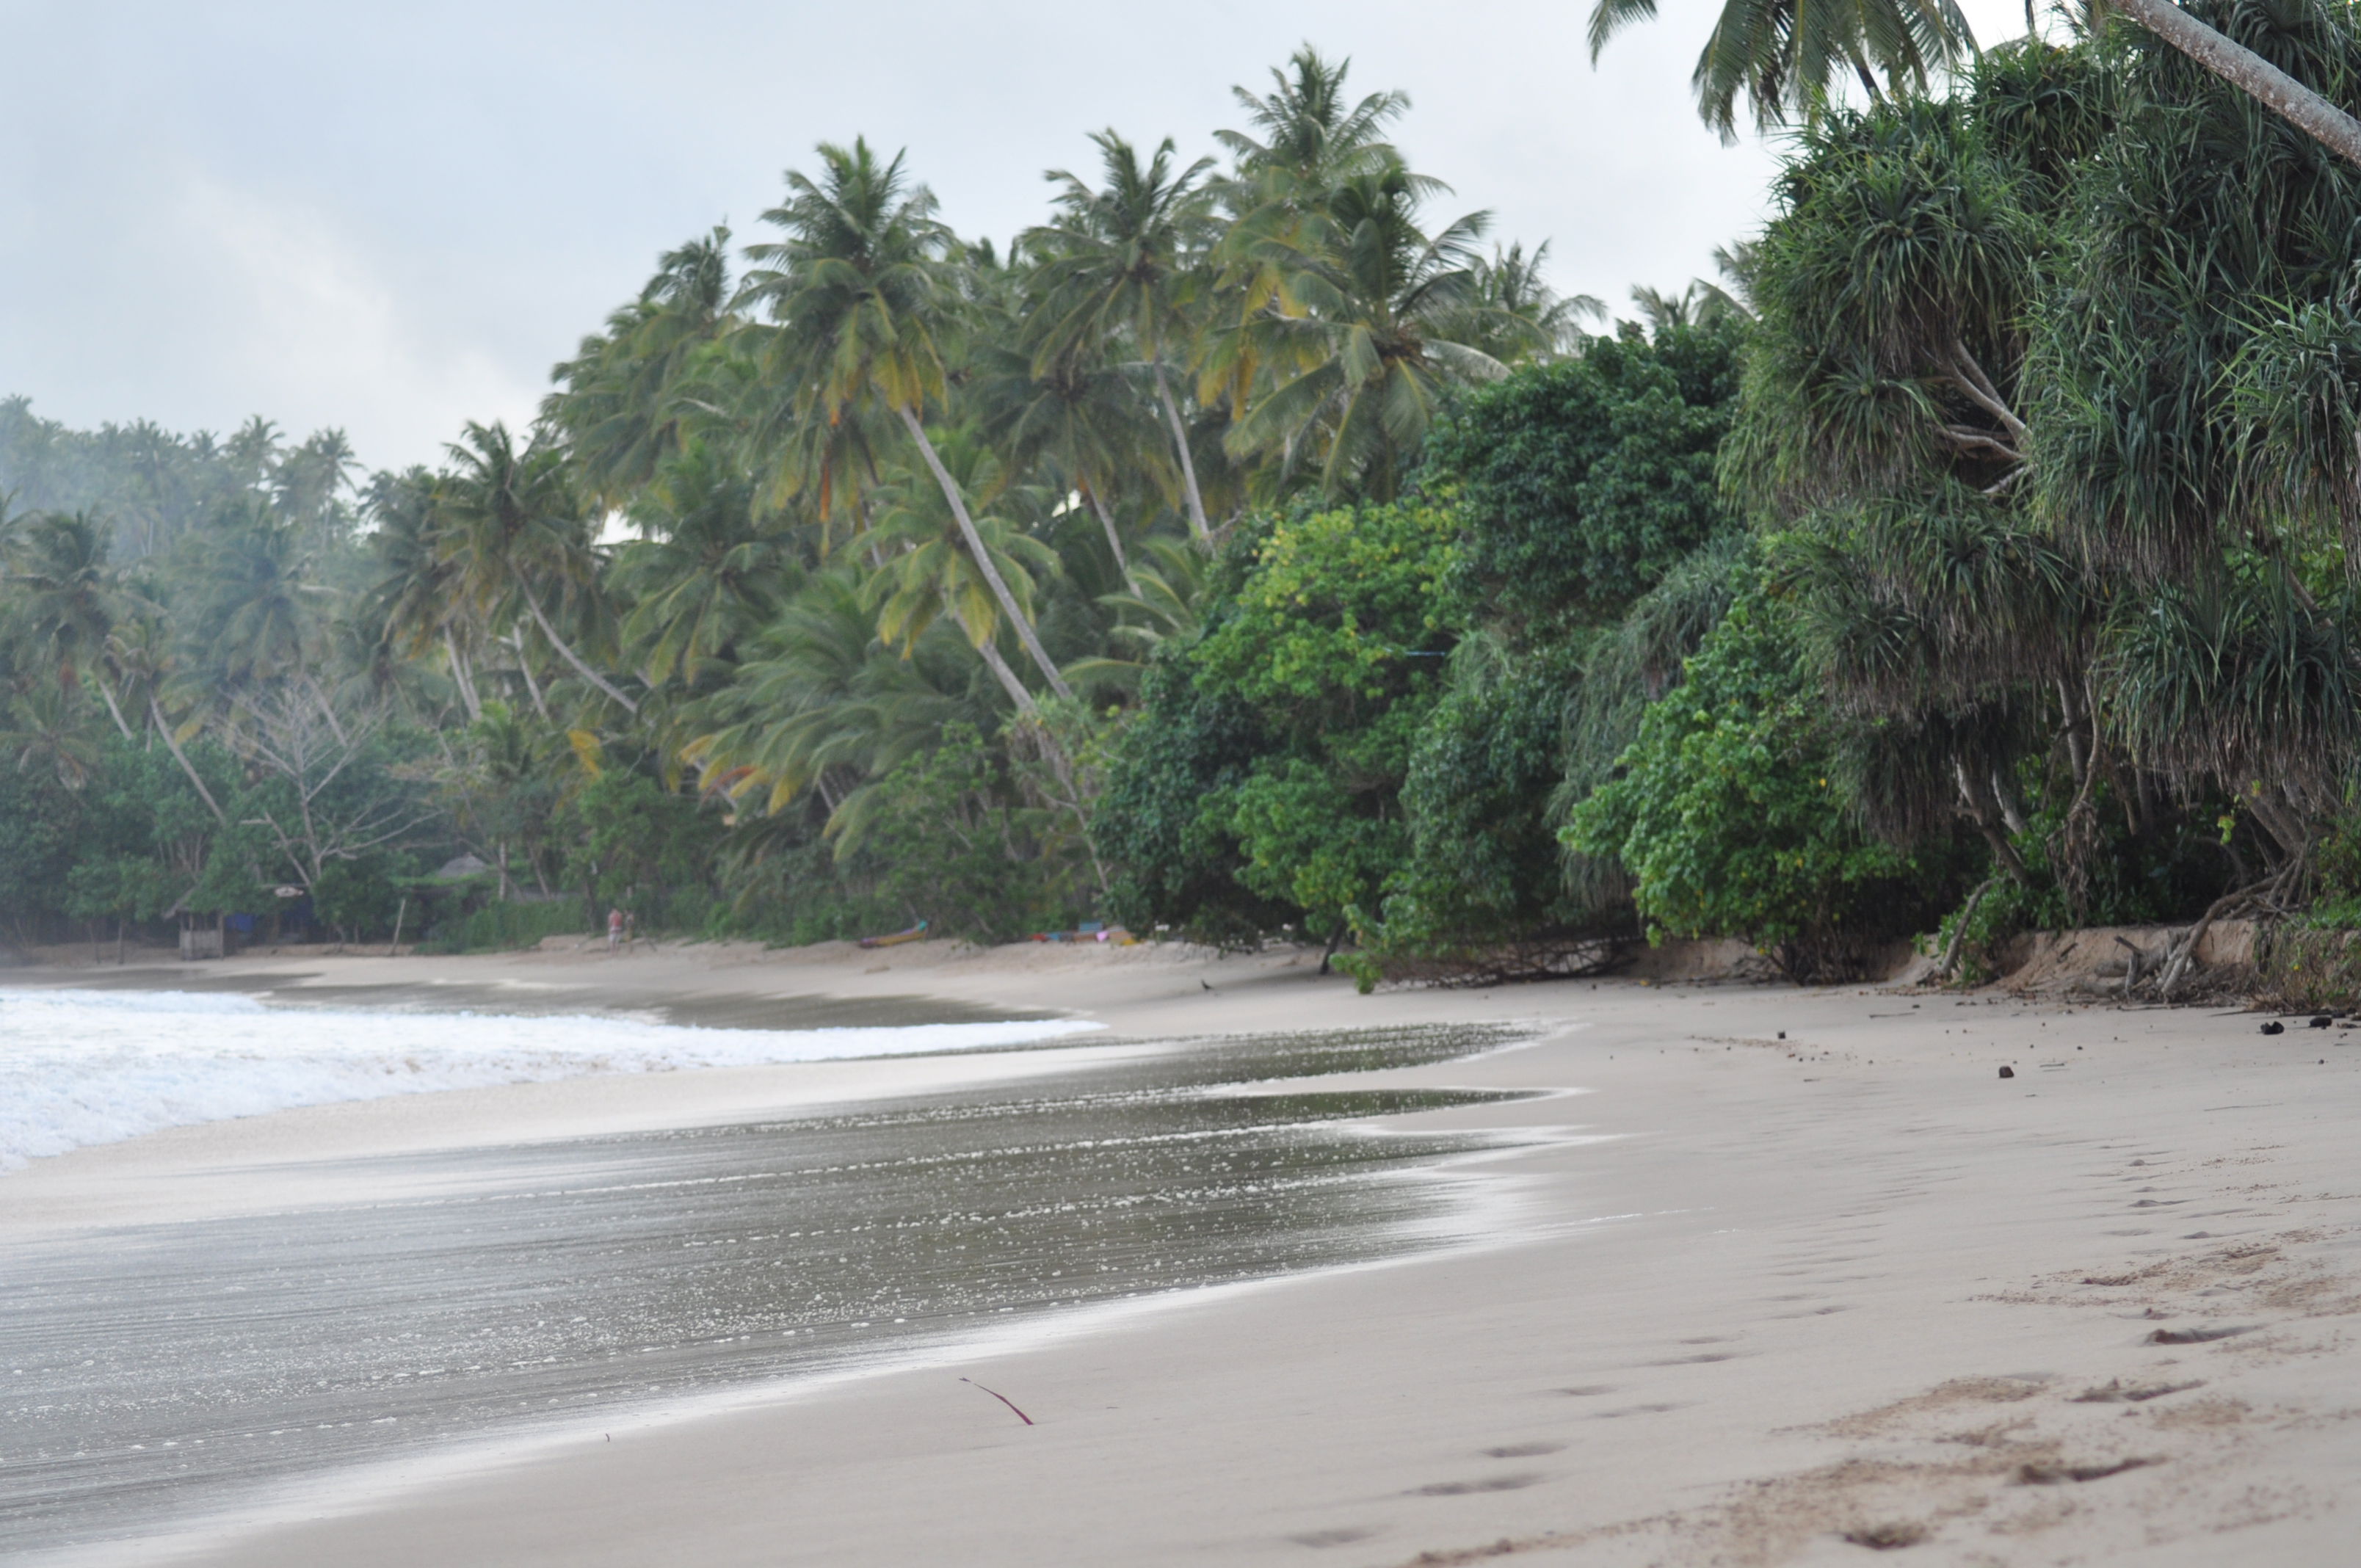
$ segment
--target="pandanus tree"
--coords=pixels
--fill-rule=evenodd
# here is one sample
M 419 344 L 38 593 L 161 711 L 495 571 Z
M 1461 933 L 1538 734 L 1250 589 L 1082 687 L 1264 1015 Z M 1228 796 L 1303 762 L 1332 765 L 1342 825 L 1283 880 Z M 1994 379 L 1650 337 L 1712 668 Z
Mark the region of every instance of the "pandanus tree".
M 1191 529 L 1202 546 L 1213 543 L 1186 424 L 1173 390 L 1169 356 L 1192 331 L 1187 303 L 1215 236 L 1212 192 L 1204 181 L 1214 162 L 1205 158 L 1178 170 L 1174 143 L 1167 137 L 1144 162 L 1136 148 L 1110 129 L 1092 135 L 1102 155 L 1103 186 L 1094 187 L 1069 171 L 1052 170 L 1047 177 L 1060 185 L 1053 223 L 1028 234 L 1027 241 L 1047 257 L 1038 280 L 1046 299 L 1028 333 L 1037 377 L 1063 362 L 1112 358 L 1115 345 L 1127 343 L 1147 367 L 1176 457 Z
M 2060 50 L 2032 43 L 1987 54 L 1960 98 L 1824 114 L 1784 183 L 1785 208 L 1753 255 L 1749 280 L 1760 313 L 1742 414 L 1724 466 L 1758 518 L 1782 527 L 1776 568 L 1839 706 L 1863 720 L 1855 795 L 1899 832 L 1923 829 L 1947 802 L 1975 821 L 2009 879 L 2055 883 L 2076 915 L 2087 888 L 2140 857 L 2178 879 L 2195 857 L 2227 857 L 2235 886 L 2213 908 L 2288 906 L 2361 751 L 2361 662 L 2342 560 L 2361 542 L 2355 444 L 2361 402 L 2361 326 L 2348 282 L 2361 258 L 2361 179 L 2257 101 L 2214 88 L 2189 60 L 2114 39 Z M 2361 80 L 2361 40 L 2347 27 L 2305 24 L 2280 40 L 2304 76 L 2346 91 Z M 2165 966 L 2168 991 L 2185 969 L 2204 921 L 2186 931 Z M 2191 838 L 2191 802 L 2236 827 Z
M 822 143 L 820 178 L 790 171 L 788 201 L 763 215 L 787 237 L 748 248 L 761 269 L 749 276 L 742 297 L 771 318 L 760 352 L 774 382 L 785 388 L 796 419 L 809 427 L 833 429 L 875 407 L 897 421 L 939 488 L 972 559 L 1049 687 L 1062 698 L 1072 694 L 1024 609 L 991 558 L 957 484 L 927 431 L 924 414 L 947 395 L 940 334 L 954 326 L 964 302 L 951 236 L 937 219 L 932 193 L 908 181 L 900 155 L 882 161 L 862 139 L 850 148 Z

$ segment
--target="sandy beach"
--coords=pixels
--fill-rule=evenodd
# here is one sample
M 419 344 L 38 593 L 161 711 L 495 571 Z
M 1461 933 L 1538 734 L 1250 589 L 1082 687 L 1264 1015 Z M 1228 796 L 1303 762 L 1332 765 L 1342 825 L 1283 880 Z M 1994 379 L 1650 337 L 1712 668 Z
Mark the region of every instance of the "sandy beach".
M 86 1563 L 237 1564 L 1268 1563 L 1823 1563 L 1896 1547 L 1928 1563 L 2336 1563 L 2360 1530 L 2361 1382 L 2351 1337 L 2360 1309 L 2361 1047 L 2341 1027 L 2261 1036 L 2254 1014 L 2041 1003 L 2008 995 L 1613 981 L 1360 996 L 1301 953 L 1230 958 L 1152 947 L 966 949 L 934 943 L 884 952 L 681 948 L 617 958 L 566 950 L 468 959 L 261 956 L 200 967 L 203 984 L 362 999 L 436 985 L 551 1006 L 748 1023 L 828 1003 L 848 1016 L 927 999 L 990 1015 L 1069 1014 L 1106 1025 L 1079 1047 L 562 1080 L 324 1106 L 173 1130 L 39 1160 L 0 1179 L 0 1245 L 113 1225 L 278 1212 L 328 1199 L 302 1175 L 316 1159 L 723 1123 L 930 1085 L 1051 1071 L 1176 1036 L 1424 1023 L 1514 1024 L 1529 1045 L 1374 1076 L 1374 1083 L 1537 1092 L 1372 1124 L 1372 1129 L 1502 1133 L 1512 1146 L 1450 1165 L 1478 1239 L 1407 1258 L 1082 1310 L 967 1353 L 472 1458 L 399 1465 L 177 1537 L 85 1552 Z M 9 983 L 110 983 L 104 970 L 10 975 Z

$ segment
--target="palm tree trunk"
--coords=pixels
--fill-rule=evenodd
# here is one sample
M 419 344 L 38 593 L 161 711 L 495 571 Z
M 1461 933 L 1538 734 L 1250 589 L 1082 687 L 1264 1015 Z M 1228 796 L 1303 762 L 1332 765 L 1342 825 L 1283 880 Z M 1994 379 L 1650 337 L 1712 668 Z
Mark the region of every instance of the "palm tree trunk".
M 481 705 L 467 662 L 459 650 L 450 628 L 446 624 L 442 630 L 442 637 L 452 669 L 454 681 L 458 689 L 471 723 L 481 718 Z
M 93 684 L 99 689 L 108 711 L 123 738 L 127 741 L 134 739 L 133 733 L 125 719 L 115 696 L 105 680 L 93 670 L 92 674 Z
M 226 816 L 203 780 L 190 763 L 151 695 L 148 705 L 150 718 L 174 758 L 222 827 L 228 826 Z
M 1157 389 L 1160 403 L 1167 419 L 1181 470 L 1191 527 L 1200 544 L 1210 553 L 1213 543 L 1183 422 L 1170 389 L 1165 366 L 1159 355 L 1154 366 Z
M 517 585 L 519 591 L 541 630 L 555 650 L 582 675 L 598 688 L 634 715 L 639 712 L 638 705 L 598 674 L 558 635 L 527 585 L 520 578 Z
M 2361 167 L 2361 122 L 2254 53 L 2219 33 L 2168 0 L 2114 0 L 2114 4 L 2133 21 L 2249 96 L 2350 163 Z
M 1134 595 L 1138 595 L 1138 585 L 1132 576 L 1115 523 L 1109 510 L 1094 488 L 1085 485 L 1083 490 L 1104 529 L 1118 568 Z
M 546 722 L 551 721 L 551 717 L 543 690 L 532 669 L 521 631 L 512 630 L 510 643 L 518 661 L 518 669 L 527 686 L 537 713 Z
M 971 630 L 970 639 L 980 657 L 1002 685 L 1020 713 L 1032 714 L 1038 711 L 1037 701 L 1002 655 L 989 637 L 977 643 Z
M 1043 646 L 1029 619 L 1026 617 L 988 553 L 956 484 L 933 446 L 915 411 L 906 407 L 897 411 L 945 495 L 971 554 L 1003 609 L 1010 619 L 1020 640 L 1055 693 L 1063 699 L 1074 695 Z

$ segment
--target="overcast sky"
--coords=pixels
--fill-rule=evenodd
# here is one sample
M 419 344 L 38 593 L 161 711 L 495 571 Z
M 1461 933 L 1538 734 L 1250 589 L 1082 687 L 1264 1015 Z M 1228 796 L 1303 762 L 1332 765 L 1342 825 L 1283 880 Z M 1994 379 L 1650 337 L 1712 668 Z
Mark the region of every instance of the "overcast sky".
M 1111 125 L 1137 141 L 1173 135 L 1186 154 L 1213 151 L 1212 131 L 1241 123 L 1230 86 L 1254 86 L 1301 40 L 1350 59 L 1356 93 L 1400 86 L 1414 99 L 1398 138 L 1418 168 L 1454 185 L 1453 211 L 1491 208 L 1499 239 L 1550 240 L 1556 286 L 1622 303 L 1635 282 L 1673 290 L 1710 270 L 1712 248 L 1760 225 L 1772 151 L 1757 143 L 1726 149 L 1697 121 L 1686 81 L 1713 8 L 1706 0 L 1664 0 L 1664 20 L 1628 31 L 1593 71 L 1582 42 L 1588 1 L 1206 0 L 1171 8 L 1041 0 L 868 0 L 867 4 L 495 0 L 203 5 L 0 0 L 0 391 L 30 394 L 38 411 L 79 426 L 149 417 L 173 428 L 225 430 L 259 411 L 293 434 L 340 424 L 371 466 L 433 460 L 464 419 L 528 419 L 555 362 L 644 280 L 659 251 L 723 219 L 745 240 L 816 141 L 865 136 L 908 157 L 961 233 L 1005 238 L 1043 214 L 1045 168 L 1089 169 L 1088 131 Z M 1967 5 L 1987 42 L 2021 31 L 2019 0 Z

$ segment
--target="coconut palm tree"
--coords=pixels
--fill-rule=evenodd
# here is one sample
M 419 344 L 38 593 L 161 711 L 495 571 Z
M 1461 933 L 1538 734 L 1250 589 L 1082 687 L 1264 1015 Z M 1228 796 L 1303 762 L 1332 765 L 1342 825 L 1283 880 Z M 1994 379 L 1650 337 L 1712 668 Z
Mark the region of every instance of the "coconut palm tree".
M 995 647 L 1000 620 L 998 602 L 958 523 L 942 503 L 942 488 L 907 476 L 881 488 L 877 522 L 853 544 L 856 552 L 878 563 L 864 586 L 864 600 L 876 615 L 879 638 L 907 658 L 918 640 L 940 618 L 955 623 L 1020 711 L 1032 709 L 1030 695 Z M 943 465 L 981 513 L 971 524 L 995 575 L 1029 603 L 1036 574 L 1049 575 L 1060 566 L 1055 550 L 987 510 L 1007 495 L 1005 471 L 985 445 L 963 433 L 948 433 L 940 447 Z
M 379 572 L 365 593 L 358 617 L 376 629 L 376 640 L 386 653 L 413 660 L 438 647 L 446 658 L 450 679 L 471 722 L 483 713 L 470 654 L 479 630 L 456 590 L 457 566 L 445 555 L 438 539 L 434 476 L 422 466 L 401 473 L 380 473 L 373 478 L 364 496 L 364 511 L 373 525 L 368 543 Z
M 20 521 L 0 532 L 6 543 L 0 559 L 8 586 L 16 592 L 24 627 L 43 658 L 54 665 L 61 688 L 79 687 L 86 675 L 101 693 L 113 721 L 126 739 L 133 737 L 104 669 L 106 647 L 116 620 L 126 608 L 126 594 L 109 561 L 109 529 L 87 512 L 70 514 L 45 514 Z
M 1408 93 L 1397 90 L 1367 94 L 1356 103 L 1348 102 L 1345 88 L 1351 60 L 1329 61 L 1307 43 L 1292 53 L 1286 67 L 1270 71 L 1274 91 L 1257 97 L 1244 87 L 1233 87 L 1233 96 L 1246 114 L 1251 131 L 1222 130 L 1215 137 L 1234 156 L 1241 183 L 1226 193 L 1239 212 L 1281 204 L 1315 211 L 1331 190 L 1347 179 L 1372 172 L 1399 156 L 1382 133 L 1411 105 Z
M 1952 0 L 1727 0 L 1692 76 L 1702 118 L 1728 142 L 1737 141 L 1737 100 L 1748 99 L 1758 129 L 1817 116 L 1836 81 L 1850 72 L 1873 99 L 1923 90 L 1932 75 L 1976 51 L 1972 33 Z M 2361 167 L 2361 121 L 2245 45 L 2169 0 L 2111 0 L 2107 6 L 2235 87 L 2349 162 Z M 1613 36 L 1631 24 L 1656 16 L 1657 0 L 1596 0 L 1587 24 L 1593 65 Z M 2288 31 L 2285 13 L 2264 5 L 2223 5 L 2231 31 L 2264 36 Z M 2037 34 L 2031 0 L 2026 2 L 2028 34 Z
M 1060 488 L 1080 499 L 1099 522 L 1118 574 L 1130 573 L 1129 554 L 1115 512 L 1143 476 L 1170 499 L 1176 488 L 1172 465 L 1159 456 L 1169 445 L 1127 369 L 1082 348 L 1053 359 L 1037 370 L 1032 355 L 1015 344 L 994 336 L 972 349 L 969 387 L 983 436 L 1007 455 L 1010 467 L 1022 473 L 1045 466 L 1058 477 Z
M 1738 140 L 1736 104 L 1741 95 L 1750 101 L 1758 128 L 1816 116 L 1844 75 L 1855 78 L 1872 100 L 1925 89 L 1931 75 L 1974 49 L 1972 33 L 1952 0 L 1727 0 L 1692 75 L 1701 116 L 1729 144 Z M 1596 0 L 1587 28 L 1594 66 L 1611 37 L 1633 22 L 1656 16 L 1656 0 Z
M 906 659 L 880 643 L 860 571 L 840 564 L 813 574 L 773 623 L 758 635 L 732 684 L 686 707 L 682 721 L 694 736 L 683 749 L 682 759 L 698 769 L 705 791 L 769 814 L 778 812 L 808 791 L 818 795 L 834 825 L 878 779 L 902 762 L 936 745 L 946 724 L 963 722 L 985 730 L 997 717 L 982 688 L 968 685 L 966 675 L 982 674 L 955 628 L 942 620 L 919 638 Z
M 547 643 L 590 685 L 631 713 L 638 713 L 639 704 L 599 674 L 558 631 L 542 600 L 536 578 L 570 591 L 588 592 L 595 578 L 598 561 L 583 509 L 569 487 L 561 454 L 551 448 L 520 451 L 503 422 L 486 425 L 468 421 L 463 441 L 446 446 L 453 466 L 436 485 L 434 507 L 437 547 L 455 572 L 456 594 L 489 625 L 510 605 L 522 604 Z
M 739 641 L 768 620 L 791 589 L 797 573 L 792 544 L 784 532 L 759 529 L 754 521 L 754 483 L 708 444 L 693 441 L 681 455 L 661 466 L 632 509 L 632 519 L 652 535 L 623 548 L 616 563 L 615 579 L 635 600 L 621 627 L 625 645 L 639 651 L 641 674 L 653 687 L 676 677 L 691 688 L 728 669 Z
M 1289 466 L 1320 459 L 1327 490 L 1389 499 L 1419 448 L 1446 385 L 1498 378 L 1507 367 L 1477 343 L 1532 351 L 1549 345 L 1540 324 L 1484 301 L 1477 268 L 1488 214 L 1468 214 L 1429 236 L 1417 225 L 1420 182 L 1397 160 L 1389 160 L 1371 172 L 1347 178 L 1293 240 L 1267 239 L 1255 246 L 1252 258 L 1279 280 L 1272 302 L 1240 328 L 1257 358 L 1284 378 L 1241 416 L 1227 442 L 1241 455 L 1281 455 Z
M 543 417 L 562 433 L 578 475 L 595 497 L 616 507 L 653 478 L 658 465 L 685 447 L 692 423 L 710 415 L 691 390 L 698 357 L 739 324 L 730 308 L 733 291 L 728 251 L 730 230 L 717 225 L 710 232 L 662 255 L 656 272 L 635 301 L 610 315 L 602 333 L 584 339 L 575 358 L 555 368 L 560 389 L 543 401 Z
M 1204 158 L 1176 172 L 1174 143 L 1166 137 L 1144 164 L 1137 149 L 1110 128 L 1090 137 L 1101 151 L 1104 186 L 1094 188 L 1070 172 L 1051 170 L 1046 178 L 1060 184 L 1052 224 L 1030 232 L 1026 241 L 1046 256 L 1038 282 L 1047 299 L 1028 332 L 1037 378 L 1059 362 L 1077 356 L 1109 357 L 1115 343 L 1127 340 L 1148 367 L 1180 472 L 1191 526 L 1202 546 L 1211 549 L 1212 538 L 1184 421 L 1171 389 L 1167 352 L 1192 329 L 1185 308 L 1187 291 L 1215 236 L 1212 192 L 1203 182 L 1214 161 Z
M 299 523 L 282 520 L 259 500 L 249 500 L 217 514 L 207 526 L 198 579 L 199 616 L 192 627 L 198 656 L 226 687 L 255 685 L 305 672 L 324 590 L 314 580 Z
M 962 302 L 950 236 L 936 218 L 932 193 L 907 181 L 901 154 L 883 163 L 862 139 L 850 148 L 822 143 L 820 179 L 788 173 L 789 200 L 763 216 L 787 235 L 784 241 L 749 247 L 749 257 L 766 265 L 750 277 L 741 298 L 765 310 L 775 324 L 763 346 L 766 367 L 791 389 L 798 419 L 832 429 L 870 405 L 880 406 L 901 424 L 940 488 L 972 558 L 1032 660 L 1059 696 L 1072 694 L 983 543 L 957 486 L 926 429 L 923 413 L 947 392 L 939 334 L 953 326 Z

